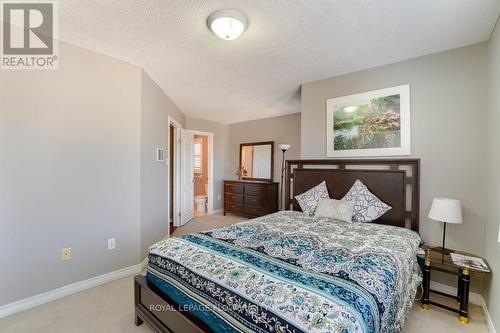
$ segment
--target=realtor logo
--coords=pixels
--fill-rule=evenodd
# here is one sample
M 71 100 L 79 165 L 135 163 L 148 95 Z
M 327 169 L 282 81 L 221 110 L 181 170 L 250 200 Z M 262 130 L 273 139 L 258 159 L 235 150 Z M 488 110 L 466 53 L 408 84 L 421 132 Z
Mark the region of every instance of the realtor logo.
M 5 1 L 1 3 L 2 11 L 2 42 L 1 65 L 2 69 L 56 69 L 58 57 L 57 54 L 58 49 L 57 22 L 57 3 L 53 2 L 37 2 Z

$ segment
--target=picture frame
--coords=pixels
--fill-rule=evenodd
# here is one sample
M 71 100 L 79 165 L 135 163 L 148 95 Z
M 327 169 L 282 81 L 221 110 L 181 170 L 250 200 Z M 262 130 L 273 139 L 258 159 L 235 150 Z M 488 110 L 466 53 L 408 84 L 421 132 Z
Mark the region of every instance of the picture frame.
M 397 156 L 411 155 L 411 130 L 410 107 L 410 86 L 408 84 L 355 94 L 346 96 L 328 99 L 326 104 L 327 128 L 327 157 L 339 158 L 350 157 Z

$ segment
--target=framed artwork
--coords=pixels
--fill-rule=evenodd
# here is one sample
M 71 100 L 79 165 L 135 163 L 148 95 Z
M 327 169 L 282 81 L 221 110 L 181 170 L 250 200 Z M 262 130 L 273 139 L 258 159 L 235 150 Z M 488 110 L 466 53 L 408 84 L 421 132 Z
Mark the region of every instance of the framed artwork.
M 341 97 L 327 100 L 327 157 L 355 157 L 407 155 L 411 155 L 410 92 L 409 84 Z

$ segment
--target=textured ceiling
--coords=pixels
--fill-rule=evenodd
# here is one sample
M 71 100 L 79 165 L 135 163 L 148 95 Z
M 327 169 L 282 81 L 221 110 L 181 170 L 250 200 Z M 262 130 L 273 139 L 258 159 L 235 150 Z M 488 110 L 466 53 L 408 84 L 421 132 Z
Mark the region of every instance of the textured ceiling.
M 488 40 L 500 11 L 500 0 L 230 0 L 100 0 L 60 0 L 60 38 L 65 41 L 140 65 L 152 77 L 187 115 L 228 123 L 300 112 L 300 87 L 301 83 L 337 75 Z M 206 27 L 206 19 L 213 11 L 226 8 L 236 8 L 247 16 L 249 23 L 247 31 L 237 40 L 227 41 L 217 38 Z

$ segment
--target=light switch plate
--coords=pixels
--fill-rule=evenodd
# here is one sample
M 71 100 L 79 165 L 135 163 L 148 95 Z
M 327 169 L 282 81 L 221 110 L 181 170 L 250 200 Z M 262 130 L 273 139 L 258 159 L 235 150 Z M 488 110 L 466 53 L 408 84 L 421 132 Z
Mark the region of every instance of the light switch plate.
M 498 240 L 499 244 L 500 242 L 500 225 L 499 227 Z
M 110 250 L 115 249 L 116 243 L 115 244 L 115 239 L 113 238 L 109 239 L 108 240 L 108 250 Z
M 157 152 L 156 159 L 157 162 L 163 162 L 165 158 L 164 155 L 164 149 L 162 148 L 157 148 Z
M 60 256 L 62 261 L 70 260 L 71 258 L 71 248 L 62 248 L 60 251 Z

